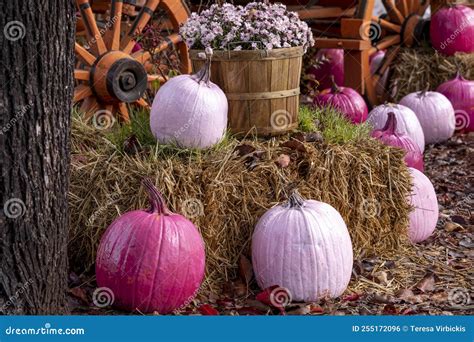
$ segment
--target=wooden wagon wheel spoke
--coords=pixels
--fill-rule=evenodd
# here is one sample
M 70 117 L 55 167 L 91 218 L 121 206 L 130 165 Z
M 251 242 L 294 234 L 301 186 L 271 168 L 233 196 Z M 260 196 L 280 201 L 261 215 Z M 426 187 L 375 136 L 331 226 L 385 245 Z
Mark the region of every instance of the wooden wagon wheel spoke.
M 429 0 L 425 0 L 419 7 L 416 12 L 418 15 L 423 16 L 430 5 L 430 1 Z
M 144 64 L 151 59 L 151 55 L 150 52 L 142 50 L 141 50 L 130 55 L 142 64 Z
M 395 6 L 393 2 L 393 0 L 382 0 L 382 2 L 388 14 L 391 19 L 396 21 L 398 24 L 402 24 L 404 20 L 404 17 L 400 12 Z
M 81 69 L 75 69 L 74 73 L 75 79 L 79 80 L 88 81 L 90 78 L 90 71 Z
M 394 33 L 400 33 L 401 31 L 401 26 L 390 22 L 384 19 L 377 17 L 373 17 L 372 20 L 377 23 L 383 28 Z
M 99 105 L 96 99 L 92 97 L 87 97 L 89 98 L 84 99 L 80 108 L 80 111 L 84 113 L 84 117 L 85 121 L 86 121 L 90 120 L 99 109 Z
M 121 20 L 122 22 L 123 0 L 111 0 L 109 22 L 112 22 L 112 27 L 107 32 L 105 38 L 106 43 L 109 50 L 120 50 Z
M 129 123 L 130 121 L 129 111 L 126 103 L 122 102 L 118 104 L 118 110 L 120 117 L 124 122 Z
M 392 46 L 399 44 L 401 41 L 401 37 L 398 35 L 392 35 L 394 36 L 389 36 L 384 38 L 370 50 L 370 54 L 375 53 L 375 52 L 380 50 L 384 50 Z
M 413 10 L 414 4 L 415 1 L 411 0 L 409 1 L 407 1 L 407 5 L 408 15 L 414 12 Z
M 395 4 L 398 9 L 403 16 L 406 17 L 410 14 L 408 6 L 408 1 L 406 0 L 396 0 L 396 2 Z
M 167 78 L 160 75 L 148 75 L 147 80 L 147 82 L 151 82 L 158 81 L 161 83 L 165 83 L 168 79 Z
M 416 1 L 412 1 L 411 4 L 412 4 L 410 13 L 417 13 L 420 7 L 422 1 L 423 3 L 423 0 L 418 0 Z
M 135 44 L 134 40 L 135 36 L 140 34 L 143 30 L 152 16 L 154 12 L 160 1 L 161 0 L 147 0 L 146 4 L 140 11 L 137 17 L 133 23 L 132 26 L 127 34 L 122 40 L 120 44 L 122 51 L 129 54 L 132 50 Z
M 83 62 L 89 66 L 92 66 L 94 63 L 96 59 L 96 57 L 94 56 L 76 42 L 75 45 L 75 52 L 78 58 Z
M 80 85 L 76 87 L 74 92 L 73 103 L 76 103 L 92 95 L 92 91 L 90 87 L 85 85 Z
M 400 50 L 400 46 L 395 46 L 394 48 L 388 49 L 382 62 L 378 68 L 377 69 L 374 75 L 379 78 L 383 75 L 393 62 L 395 59 L 397 55 Z
M 394 62 L 401 47 L 399 45 L 389 49 L 386 53 L 384 58 L 382 62 L 375 72 L 374 76 L 373 77 L 373 84 L 376 85 L 383 76 L 389 69 L 390 65 Z M 389 97 L 389 90 L 384 87 L 382 97 L 382 102 L 388 101 Z
M 165 40 L 159 44 L 155 50 L 154 49 L 154 53 L 158 53 L 163 51 L 173 46 L 173 45 L 177 45 L 177 44 L 182 42 L 182 38 L 181 37 L 178 33 L 174 33 L 165 38 Z
M 101 55 L 107 52 L 107 49 L 104 42 L 101 34 L 99 30 L 93 13 L 90 5 L 89 0 L 76 0 L 77 5 L 79 8 L 86 31 L 88 40 L 88 44 L 91 46 L 93 51 L 97 51 L 97 55 Z
M 150 108 L 150 106 L 146 100 L 142 98 L 137 101 L 134 103 L 143 108 Z

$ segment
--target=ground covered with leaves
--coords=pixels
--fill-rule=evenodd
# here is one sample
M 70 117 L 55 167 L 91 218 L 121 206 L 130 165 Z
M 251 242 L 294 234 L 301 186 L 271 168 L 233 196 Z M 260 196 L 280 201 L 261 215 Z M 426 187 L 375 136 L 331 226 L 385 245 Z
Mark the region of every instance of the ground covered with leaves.
M 220 293 L 202 293 L 187 307 L 175 313 L 185 315 L 268 315 L 272 314 L 305 315 L 378 315 L 382 314 L 397 315 L 429 314 L 434 315 L 461 315 L 474 313 L 474 214 L 473 210 L 474 198 L 473 170 L 474 158 L 474 134 L 457 135 L 445 143 L 428 147 L 425 153 L 425 172 L 434 184 L 440 207 L 440 216 L 435 233 L 427 240 L 406 251 L 402 251 L 390 258 L 360 258 L 354 262 L 353 275 L 349 289 L 338 299 L 321 300 L 315 303 L 293 303 L 288 301 L 290 295 L 279 289 L 270 288 L 262 291 L 256 286 L 250 261 L 243 256 L 240 261 L 240 277 L 226 284 Z M 75 314 L 128 314 L 102 305 L 97 295 L 95 280 L 89 276 L 80 276 L 71 272 L 69 282 L 69 296 L 71 311 Z

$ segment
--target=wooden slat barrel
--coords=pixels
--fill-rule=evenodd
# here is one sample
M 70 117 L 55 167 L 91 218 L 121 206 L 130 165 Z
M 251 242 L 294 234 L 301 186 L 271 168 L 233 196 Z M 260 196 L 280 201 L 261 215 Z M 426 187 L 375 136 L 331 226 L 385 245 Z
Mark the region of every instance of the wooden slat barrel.
M 228 98 L 229 106 L 229 127 L 233 134 L 243 135 L 255 128 L 258 136 L 279 135 L 295 129 L 298 125 L 299 97 L 299 88 L 302 59 L 304 52 L 302 47 L 294 47 L 270 50 L 220 51 L 214 51 L 212 62 L 211 80 L 222 88 Z M 198 55 L 204 51 L 191 50 L 190 55 L 194 71 L 199 70 L 205 62 Z

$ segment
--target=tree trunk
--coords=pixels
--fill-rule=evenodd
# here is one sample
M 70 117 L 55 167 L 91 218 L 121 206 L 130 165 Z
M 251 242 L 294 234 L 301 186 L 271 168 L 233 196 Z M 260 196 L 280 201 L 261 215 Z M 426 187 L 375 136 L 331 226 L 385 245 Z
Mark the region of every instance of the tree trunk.
M 75 12 L 73 0 L 3 0 L 0 15 L 1 64 L 0 69 L 0 118 L 1 167 L 0 252 L 0 313 L 11 314 L 60 314 L 66 312 L 68 213 L 67 196 L 68 190 L 70 117 L 73 86 Z

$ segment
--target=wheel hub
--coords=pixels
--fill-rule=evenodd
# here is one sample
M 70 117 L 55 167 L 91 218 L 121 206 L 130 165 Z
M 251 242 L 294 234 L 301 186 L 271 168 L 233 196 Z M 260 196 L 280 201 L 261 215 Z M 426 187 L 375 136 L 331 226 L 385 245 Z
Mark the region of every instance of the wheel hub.
M 426 27 L 427 21 L 417 14 L 413 13 L 407 17 L 404 21 L 402 25 L 401 36 L 402 44 L 408 47 L 411 47 L 415 45 L 425 39 L 423 38 L 426 34 Z M 428 29 L 429 31 L 429 24 Z
M 129 103 L 139 100 L 143 95 L 147 87 L 147 74 L 145 69 L 141 63 L 122 52 L 118 51 L 111 51 L 98 58 L 91 70 L 91 86 L 94 92 L 101 102 L 110 103 L 126 102 Z
M 124 72 L 120 77 L 119 81 L 121 89 L 124 91 L 129 91 L 136 87 L 137 81 L 134 74 L 131 72 Z

